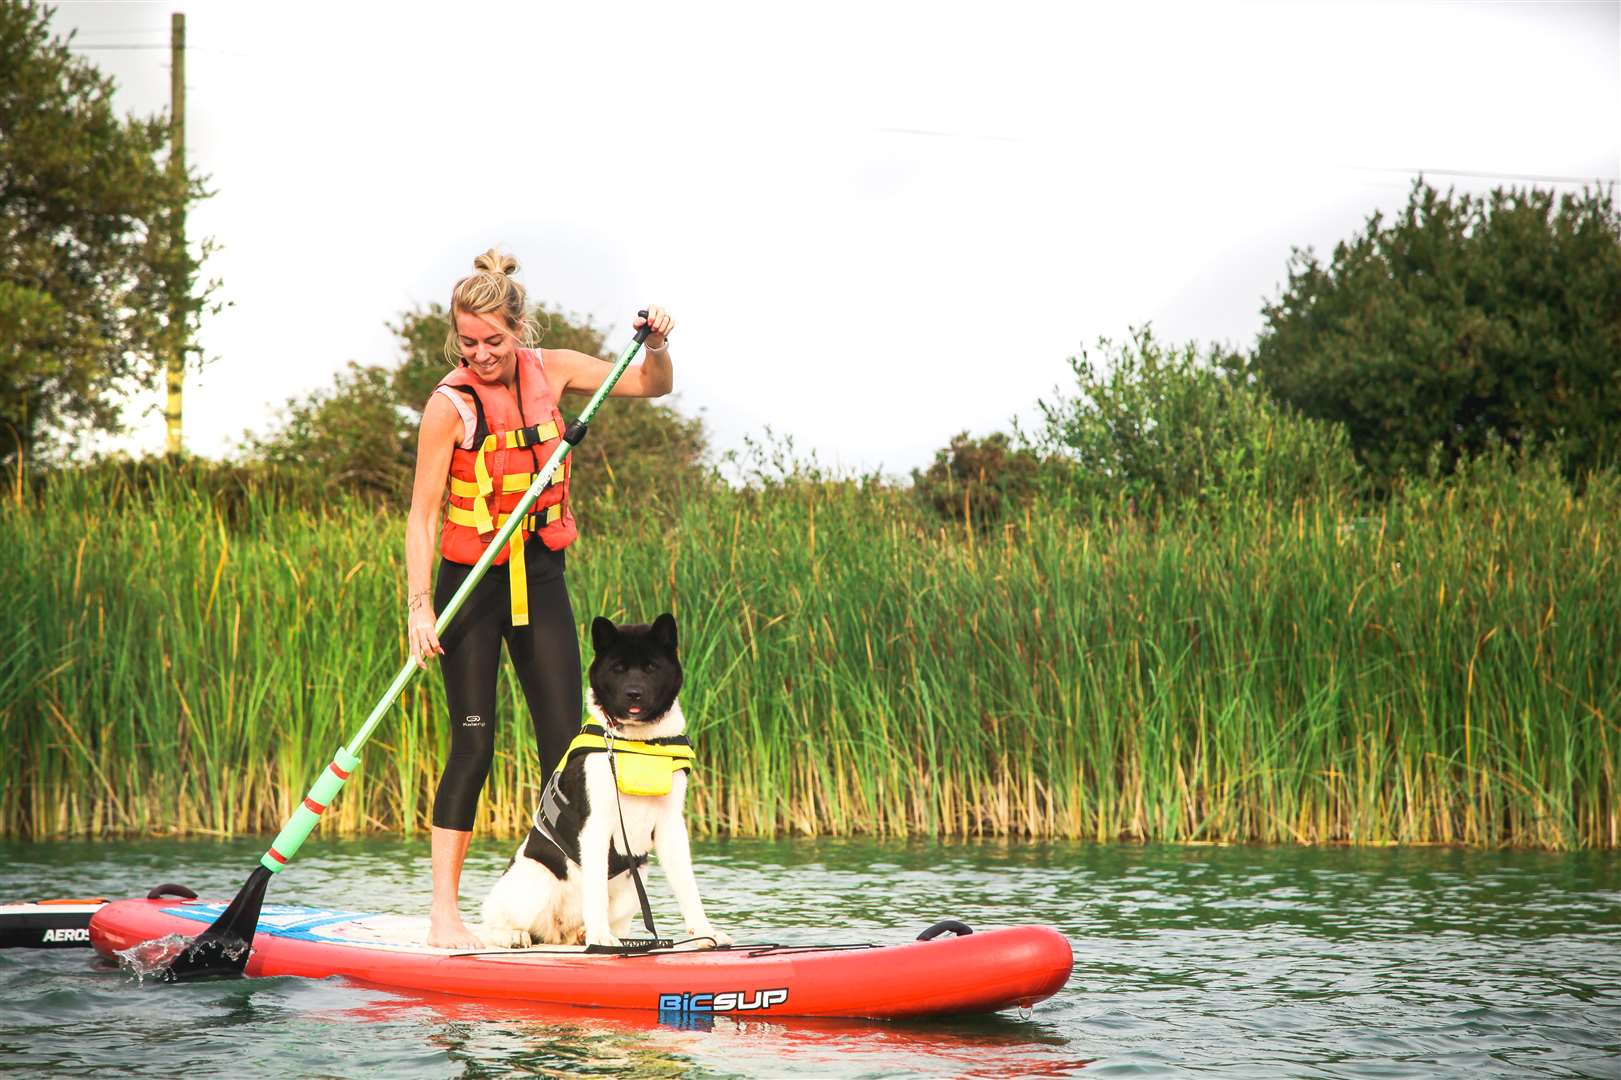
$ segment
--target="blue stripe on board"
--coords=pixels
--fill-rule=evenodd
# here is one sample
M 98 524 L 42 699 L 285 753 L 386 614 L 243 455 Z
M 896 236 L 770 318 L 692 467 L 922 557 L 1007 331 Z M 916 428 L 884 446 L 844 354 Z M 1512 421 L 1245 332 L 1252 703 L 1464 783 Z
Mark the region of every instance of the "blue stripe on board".
M 325 942 L 340 942 L 344 939 L 312 933 L 321 927 L 370 917 L 370 913 L 281 905 L 266 905 L 261 912 L 257 933 L 286 939 Z M 199 922 L 212 923 L 222 914 L 226 906 L 222 903 L 196 903 L 162 909 L 163 913 Z

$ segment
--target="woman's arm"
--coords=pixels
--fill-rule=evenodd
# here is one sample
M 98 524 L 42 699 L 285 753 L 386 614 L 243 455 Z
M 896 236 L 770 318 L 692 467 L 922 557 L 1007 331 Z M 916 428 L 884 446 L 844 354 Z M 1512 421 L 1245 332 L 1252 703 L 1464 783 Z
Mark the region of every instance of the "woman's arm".
M 460 441 L 462 420 L 454 405 L 438 393 L 434 393 L 426 405 L 419 431 L 415 477 L 406 528 L 406 558 L 408 582 L 408 637 L 412 655 L 420 668 L 426 668 L 428 657 L 444 653 L 434 630 L 435 614 L 432 601 L 430 577 L 440 518 L 441 509 L 453 448 Z
M 611 391 L 610 396 L 653 398 L 667 395 L 673 388 L 673 369 L 667 338 L 673 327 L 673 319 L 661 308 L 649 305 L 647 318 L 637 317 L 633 325 L 634 330 L 650 323 L 652 330 L 644 344 L 644 358 L 641 363 L 629 366 Z M 598 390 L 614 366 L 599 358 L 572 350 L 548 350 L 546 360 L 561 393 L 587 394 Z

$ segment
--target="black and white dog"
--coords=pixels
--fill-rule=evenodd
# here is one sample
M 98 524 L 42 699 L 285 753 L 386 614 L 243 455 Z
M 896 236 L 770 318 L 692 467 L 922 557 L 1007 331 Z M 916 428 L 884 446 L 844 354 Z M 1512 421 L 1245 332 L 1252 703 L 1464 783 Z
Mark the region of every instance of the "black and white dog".
M 643 865 L 654 851 L 679 905 L 688 938 L 711 938 L 716 945 L 730 944 L 730 938 L 710 925 L 696 887 L 684 817 L 684 800 L 692 757 L 678 700 L 684 674 L 677 655 L 677 625 L 672 615 L 662 614 L 651 625 L 618 625 L 598 616 L 592 624 L 593 660 L 589 669 L 588 723 L 548 782 L 526 839 L 484 903 L 481 935 L 491 947 L 522 947 L 537 943 L 617 946 L 640 909 L 630 868 Z

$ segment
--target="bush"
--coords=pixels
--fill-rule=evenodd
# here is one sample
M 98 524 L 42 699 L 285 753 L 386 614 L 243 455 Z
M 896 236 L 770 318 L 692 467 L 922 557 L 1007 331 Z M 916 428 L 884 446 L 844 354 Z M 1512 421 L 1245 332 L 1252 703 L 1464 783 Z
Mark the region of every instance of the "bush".
M 949 446 L 936 452 L 935 460 L 926 471 L 913 470 L 914 491 L 942 520 L 968 524 L 980 530 L 991 529 L 1022 509 L 1035 494 L 1039 461 L 1028 449 L 1012 447 L 1008 436 L 997 432 L 977 441 L 964 432 L 952 437 Z
M 1040 402 L 1043 425 L 1030 442 L 1047 457 L 1061 490 L 1088 503 L 1123 503 L 1140 507 L 1168 507 L 1194 502 L 1257 499 L 1290 502 L 1322 491 L 1341 491 L 1358 484 L 1358 469 L 1345 433 L 1336 425 L 1304 418 L 1233 373 L 1233 359 L 1214 352 L 1202 360 L 1193 345 L 1167 350 L 1145 326 L 1120 345 L 1100 339 L 1104 362 L 1096 366 L 1086 351 L 1069 360 L 1078 385 L 1075 393 Z

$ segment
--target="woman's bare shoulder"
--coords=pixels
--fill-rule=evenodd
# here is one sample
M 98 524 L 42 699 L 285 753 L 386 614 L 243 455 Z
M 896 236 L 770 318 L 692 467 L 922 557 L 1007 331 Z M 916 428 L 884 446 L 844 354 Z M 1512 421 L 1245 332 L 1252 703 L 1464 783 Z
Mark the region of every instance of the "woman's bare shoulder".
M 422 433 L 437 438 L 441 434 L 453 441 L 459 441 L 462 418 L 460 412 L 449 398 L 436 390 L 430 396 L 424 407 L 421 428 Z
M 535 353 L 542 358 L 542 364 L 555 394 L 559 395 L 564 392 L 571 390 L 583 365 L 593 359 L 585 354 L 572 349 L 556 348 L 542 349 L 536 348 Z

